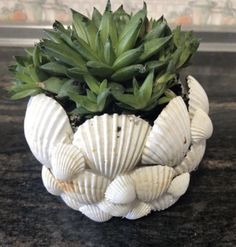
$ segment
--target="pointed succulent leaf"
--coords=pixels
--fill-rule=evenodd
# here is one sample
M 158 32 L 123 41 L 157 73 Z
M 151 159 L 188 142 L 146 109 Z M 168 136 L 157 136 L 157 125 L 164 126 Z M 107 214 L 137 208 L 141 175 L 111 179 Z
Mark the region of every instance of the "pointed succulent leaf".
M 99 77 L 105 77 L 105 78 L 110 76 L 113 72 L 113 71 L 112 67 L 109 66 L 104 63 L 96 61 L 88 61 L 86 65 L 88 69 L 91 74 Z
M 92 16 L 92 20 L 94 24 L 97 28 L 101 25 L 100 24 L 102 17 L 101 13 L 97 10 L 98 9 L 94 7 L 93 10 Z
M 104 57 L 105 61 L 108 65 L 112 65 L 115 59 L 115 55 L 111 40 L 109 37 L 104 46 Z
M 68 67 L 57 62 L 50 62 L 40 66 L 40 70 L 41 69 L 49 73 L 51 73 L 57 75 L 65 75 L 67 71 Z
M 93 93 L 98 94 L 99 94 L 100 90 L 99 82 L 92 76 L 89 74 L 85 74 L 84 77 L 84 79 L 89 88 Z

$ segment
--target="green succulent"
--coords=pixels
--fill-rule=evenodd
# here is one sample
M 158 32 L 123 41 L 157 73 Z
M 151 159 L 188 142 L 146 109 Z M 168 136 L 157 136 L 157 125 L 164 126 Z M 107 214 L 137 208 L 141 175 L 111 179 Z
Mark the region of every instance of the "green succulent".
M 180 27 L 171 30 L 163 16 L 157 20 L 147 18 L 147 11 L 145 2 L 142 9 L 134 14 L 127 14 L 121 5 L 115 12 L 111 12 L 111 5 L 109 0 L 103 15 L 94 7 L 91 19 L 72 9 L 73 24 L 65 28 L 60 22 L 55 21 L 52 30 L 45 30 L 45 36 L 34 48 L 26 50 L 26 55 L 15 57 L 16 62 L 10 68 L 14 75 L 15 80 L 10 88 L 13 100 L 43 93 L 53 97 L 64 106 L 67 112 L 73 116 L 80 116 L 80 119 L 85 119 L 101 113 L 131 113 L 143 116 L 151 116 L 160 109 L 162 105 L 168 103 L 176 94 L 172 89 L 180 83 L 178 79 L 180 70 L 188 65 L 188 61 L 196 51 L 199 45 L 199 40 L 193 36 L 193 32 L 182 32 Z

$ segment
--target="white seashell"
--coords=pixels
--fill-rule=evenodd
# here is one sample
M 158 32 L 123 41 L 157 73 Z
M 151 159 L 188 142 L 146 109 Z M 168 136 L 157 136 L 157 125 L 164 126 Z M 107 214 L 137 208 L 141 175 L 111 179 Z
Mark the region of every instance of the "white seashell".
M 75 200 L 69 196 L 63 193 L 61 195 L 62 200 L 64 201 L 67 206 L 73 209 L 78 211 L 81 206 L 84 206 L 84 204 L 81 204 L 79 201 Z
M 184 173 L 174 178 L 171 183 L 169 189 L 168 187 L 167 193 L 168 193 L 175 197 L 179 197 L 183 195 L 186 191 L 189 185 L 190 178 L 190 174 L 188 173 Z
M 150 205 L 144 202 L 139 201 L 135 201 L 132 205 L 133 207 L 128 213 L 125 217 L 126 218 L 130 220 L 133 220 L 138 219 L 149 214 L 151 212 L 151 208 Z
M 122 175 L 117 177 L 116 177 L 107 188 L 105 195 L 106 199 L 111 202 L 119 204 L 124 204 L 129 203 L 135 200 L 136 198 L 135 186 L 133 181 L 131 177 L 128 175 Z
M 81 212 L 89 218 L 94 221 L 99 222 L 103 222 L 107 221 L 113 217 L 109 214 L 102 211 L 98 206 L 94 205 L 86 205 L 81 207 L 80 207 L 79 211 Z
M 148 123 L 140 118 L 130 115 L 121 115 L 115 114 L 111 115 L 105 114 L 104 115 L 95 117 L 87 121 L 79 127 L 74 136 L 73 144 L 81 149 L 85 156 L 91 169 L 96 170 L 107 177 L 114 178 L 119 174 L 121 174 L 130 170 L 136 165 L 140 158 L 150 127 Z
M 68 189 L 63 190 L 65 194 L 69 195 L 71 197 L 76 200 L 77 200 L 81 203 L 87 204 L 91 204 L 96 203 L 104 199 L 106 190 L 108 185 L 109 185 L 110 181 L 109 179 L 100 175 L 98 175 L 88 171 L 85 171 L 74 180 L 72 181 L 71 185 L 72 186 Z
M 205 151 L 206 145 L 206 141 L 204 140 L 197 143 L 195 143 L 191 146 L 190 150 L 187 154 L 186 156 L 180 164 L 181 165 L 176 166 L 175 169 L 176 175 L 181 174 L 187 172 L 189 173 L 196 169 L 203 157 Z
M 79 150 L 79 149 L 74 146 L 70 144 L 65 144 L 61 143 L 56 146 L 52 152 L 51 160 L 52 170 L 53 173 L 56 178 L 64 181 L 73 179 L 76 176 L 85 169 L 85 161 L 83 155 Z
M 103 201 L 97 204 L 100 209 L 105 212 L 113 216 L 118 217 L 124 217 L 131 209 L 131 204 L 116 204 L 112 203 L 107 200 L 103 200 Z
M 50 153 L 53 147 L 57 144 L 61 142 L 70 142 L 70 139 L 73 133 L 70 124 L 69 120 L 63 108 L 53 99 L 43 94 L 38 95 L 33 97 L 29 100 L 25 116 L 24 125 L 24 131 L 26 139 L 31 150 L 35 157 L 44 165 L 50 168 Z
M 208 114 L 209 112 L 209 103 L 207 95 L 205 91 L 200 84 L 194 77 L 190 76 L 187 77 L 187 82 L 189 89 L 189 96 L 188 94 L 189 100 L 189 110 L 190 118 L 192 119 L 197 109 L 201 109 L 202 110 Z
M 137 169 L 133 172 L 132 177 L 135 183 L 137 198 L 141 200 L 142 201 L 148 202 L 158 198 L 160 196 L 167 190 L 170 185 L 171 182 L 174 175 L 174 169 L 170 167 L 158 165 L 159 166 L 153 166 L 145 167 Z
M 46 166 L 42 166 L 42 171 L 41 176 L 42 174 L 42 180 L 44 185 L 48 192 L 54 195 L 60 195 L 62 192 L 60 184 L 61 183 L 57 180 L 55 178 L 50 171 Z
M 197 109 L 193 117 L 191 124 L 191 132 L 192 140 L 193 142 L 197 142 L 210 138 L 213 132 L 213 127 L 212 122 L 208 115 L 203 110 L 199 109 Z
M 158 199 L 151 202 L 150 203 L 151 209 L 155 211 L 157 210 L 158 211 L 164 210 L 168 208 L 174 204 L 179 198 L 180 197 L 175 197 L 170 194 L 165 194 L 163 195 L 159 198 Z
M 190 121 L 188 113 L 187 108 L 182 98 L 179 96 L 171 100 L 167 106 L 163 110 L 156 120 L 155 119 L 154 125 L 147 139 L 144 149 L 142 157 L 142 164 L 156 164 L 163 165 L 174 166 L 180 163 L 187 151 L 189 147 L 191 138 L 190 137 Z

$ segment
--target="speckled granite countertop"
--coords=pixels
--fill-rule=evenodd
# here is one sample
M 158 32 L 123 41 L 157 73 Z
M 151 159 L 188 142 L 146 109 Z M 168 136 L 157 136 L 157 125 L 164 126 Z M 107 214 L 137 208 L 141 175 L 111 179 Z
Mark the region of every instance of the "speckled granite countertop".
M 190 186 L 186 194 L 173 206 L 165 211 L 153 213 L 144 218 L 134 221 L 130 221 L 123 219 L 115 218 L 105 223 L 94 223 L 80 213 L 69 208 L 57 198 L 49 194 L 43 186 L 41 179 L 41 166 L 34 158 L 30 152 L 23 134 L 23 123 L 26 101 L 13 102 L 9 101 L 3 87 L 9 83 L 10 77 L 7 71 L 7 66 L 11 53 L 19 52 L 0 49 L 0 74 L 1 78 L 0 87 L 0 246 L 107 246 L 111 247 L 122 246 L 213 246 L 236 246 L 236 98 L 236 54 L 208 53 L 200 53 L 194 58 L 192 67 L 185 72 L 197 77 L 209 95 L 210 101 L 210 113 L 214 126 L 214 136 L 208 141 L 206 153 L 198 171 L 192 173 Z

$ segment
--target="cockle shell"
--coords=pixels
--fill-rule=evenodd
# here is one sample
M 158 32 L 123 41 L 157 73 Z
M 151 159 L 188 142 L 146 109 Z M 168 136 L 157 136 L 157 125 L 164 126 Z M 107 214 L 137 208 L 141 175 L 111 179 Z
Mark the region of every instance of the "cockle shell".
M 150 206 L 152 210 L 157 211 L 155 210 L 159 211 L 164 210 L 173 205 L 179 198 L 180 197 L 175 197 L 170 194 L 167 194 L 167 193 L 163 195 L 156 200 L 155 200 L 151 202 L 150 201 Z
M 197 142 L 210 138 L 213 132 L 213 127 L 212 122 L 207 113 L 200 109 L 197 109 L 193 117 L 191 124 L 191 134 L 192 140 L 193 142 Z
M 70 142 L 70 139 L 73 133 L 69 120 L 64 110 L 57 101 L 43 94 L 38 95 L 33 97 L 29 100 L 25 116 L 24 125 L 24 131 L 26 139 L 31 150 L 35 157 L 44 165 L 50 168 L 50 153 L 53 147 L 57 144 L 61 142 Z
M 151 208 L 150 205 L 144 202 L 138 201 L 138 200 L 132 203 L 132 208 L 125 217 L 126 218 L 130 220 L 133 220 L 138 219 L 149 214 L 151 212 Z
M 107 221 L 112 218 L 112 215 L 109 214 L 103 211 L 96 205 L 87 205 L 80 207 L 79 211 L 81 212 L 89 218 L 94 221 L 99 222 L 103 222 Z
M 140 158 L 150 127 L 148 123 L 140 118 L 130 115 L 121 115 L 115 114 L 111 115 L 105 114 L 101 116 L 96 116 L 91 119 L 87 120 L 84 124 L 80 125 L 74 136 L 73 144 L 80 148 L 88 160 L 88 165 L 93 169 L 110 178 L 114 178 L 119 174 L 121 174 L 130 170 L 136 165 Z
M 189 185 L 190 178 L 190 174 L 188 173 L 184 173 L 174 178 L 171 183 L 167 191 L 167 193 L 168 193 L 175 197 L 179 197 L 183 195 L 186 191 Z
M 124 204 L 129 203 L 135 200 L 136 196 L 135 187 L 134 183 L 131 177 L 127 174 L 128 175 L 121 175 L 116 177 L 107 188 L 105 195 L 106 199 L 111 202 L 119 204 Z
M 84 206 L 84 204 L 82 204 L 77 200 L 74 199 L 67 195 L 63 193 L 61 195 L 62 200 L 64 201 L 67 206 L 73 209 L 78 211 L 81 206 Z
M 57 180 L 55 178 L 52 174 L 50 170 L 45 166 L 42 166 L 42 180 L 44 185 L 48 192 L 52 194 L 57 196 L 61 194 L 62 192 L 60 184 L 61 183 Z
M 87 204 L 91 204 L 96 203 L 104 199 L 106 190 L 108 185 L 109 185 L 110 181 L 108 178 L 96 174 L 86 170 L 85 172 L 84 172 L 71 182 L 71 186 L 70 188 L 63 191 L 64 193 L 73 198 L 77 200 L 81 203 Z
M 181 165 L 176 166 L 175 169 L 176 175 L 187 172 L 189 173 L 196 169 L 203 157 L 205 151 L 206 145 L 206 141 L 204 140 L 197 143 L 194 143 L 191 147 L 186 156 L 180 164 Z
M 76 176 L 85 169 L 85 161 L 83 155 L 79 150 L 79 149 L 72 145 L 71 144 L 67 144 L 61 143 L 56 146 L 52 152 L 51 160 L 51 164 L 54 176 L 58 179 L 64 181 L 73 179 Z
M 187 77 L 187 82 L 189 89 L 189 96 L 188 94 L 189 100 L 189 110 L 190 118 L 192 119 L 197 109 L 201 109 L 202 110 L 208 114 L 209 112 L 209 103 L 207 95 L 205 91 L 200 84 L 194 77 L 190 76 Z
M 118 217 L 124 217 L 131 209 L 131 204 L 116 204 L 112 203 L 105 199 L 101 202 L 97 204 L 100 209 L 105 212 L 113 216 Z
M 158 166 L 152 166 L 144 167 L 137 169 L 132 173 L 132 177 L 134 181 L 136 190 L 137 198 L 141 200 L 142 201 L 148 202 L 158 198 L 160 196 L 167 190 L 170 185 L 172 179 L 174 175 L 174 169 L 170 167 L 166 166 L 156 165 Z
M 190 137 L 190 121 L 187 109 L 185 104 L 182 98 L 179 96 L 171 100 L 167 106 L 163 109 L 161 113 L 155 121 L 152 129 L 147 139 L 144 149 L 142 157 L 142 164 L 156 164 L 163 165 L 174 166 L 180 163 L 187 151 L 189 147 L 191 138 Z

